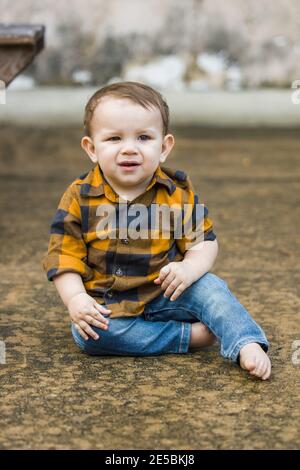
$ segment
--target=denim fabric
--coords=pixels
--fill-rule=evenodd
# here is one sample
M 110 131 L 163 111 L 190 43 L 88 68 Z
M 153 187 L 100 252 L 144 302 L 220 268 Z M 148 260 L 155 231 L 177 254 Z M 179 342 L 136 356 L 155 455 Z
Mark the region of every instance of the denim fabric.
M 100 337 L 97 341 L 91 338 L 85 341 L 72 324 L 72 332 L 76 344 L 88 354 L 97 355 L 131 355 L 135 356 L 150 355 L 157 355 L 169 353 L 186 353 L 189 349 L 191 323 L 198 321 L 203 322 L 215 335 L 219 340 L 221 356 L 237 362 L 240 349 L 247 344 L 254 342 L 259 343 L 266 352 L 268 348 L 268 341 L 262 329 L 251 317 L 245 308 L 230 291 L 225 281 L 211 273 L 206 273 L 182 293 L 177 300 L 171 301 L 163 295 L 163 292 L 146 306 L 143 314 L 136 317 L 123 317 L 110 319 L 109 327 L 107 331 L 93 327 Z

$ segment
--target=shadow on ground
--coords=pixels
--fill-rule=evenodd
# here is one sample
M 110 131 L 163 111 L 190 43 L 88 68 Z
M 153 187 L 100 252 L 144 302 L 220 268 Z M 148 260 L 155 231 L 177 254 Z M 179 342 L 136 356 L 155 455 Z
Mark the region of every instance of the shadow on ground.
M 47 282 L 41 267 L 41 258 L 47 247 L 49 224 L 63 189 L 77 176 L 91 167 L 79 147 L 80 129 L 59 129 L 43 130 L 6 127 L 0 133 L 1 178 L 1 299 L 0 338 L 6 345 L 6 364 L 0 364 L 1 402 L 0 449 L 207 449 L 298 449 L 300 440 L 299 381 L 300 364 L 292 363 L 293 342 L 300 339 L 299 309 L 300 147 L 299 132 L 248 131 L 241 134 L 237 131 L 178 130 L 177 148 L 168 161 L 169 165 L 189 172 L 199 195 L 208 206 L 218 236 L 220 251 L 213 272 L 226 280 L 230 288 L 265 330 L 271 343 L 270 354 L 274 365 L 272 379 L 265 383 L 249 377 L 236 366 L 221 358 L 217 346 L 191 354 L 141 358 L 125 357 L 88 357 L 78 350 L 71 337 L 68 315 L 60 301 L 53 285 Z M 294 359 L 300 358 L 295 352 Z

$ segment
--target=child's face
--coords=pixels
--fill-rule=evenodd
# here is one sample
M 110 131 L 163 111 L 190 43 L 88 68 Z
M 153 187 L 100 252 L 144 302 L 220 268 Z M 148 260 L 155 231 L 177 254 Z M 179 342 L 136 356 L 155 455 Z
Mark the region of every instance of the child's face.
M 122 99 L 106 96 L 101 99 L 94 112 L 91 125 L 92 131 L 92 137 L 83 137 L 81 145 L 94 163 L 98 162 L 104 176 L 118 194 L 124 196 L 145 190 L 159 164 L 165 161 L 174 144 L 174 137 L 170 134 L 164 137 L 162 131 L 163 125 L 160 111 L 156 108 L 147 109 L 127 99 Z

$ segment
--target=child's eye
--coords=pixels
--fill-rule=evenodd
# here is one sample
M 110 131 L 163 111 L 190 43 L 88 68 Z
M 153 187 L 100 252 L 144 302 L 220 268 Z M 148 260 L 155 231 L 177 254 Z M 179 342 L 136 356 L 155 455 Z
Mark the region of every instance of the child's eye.
M 149 139 L 151 138 L 147 135 L 141 135 L 140 138 L 143 142 L 144 141 Z
M 114 136 L 108 139 L 109 141 L 112 140 L 110 141 L 115 141 L 121 138 L 117 136 Z

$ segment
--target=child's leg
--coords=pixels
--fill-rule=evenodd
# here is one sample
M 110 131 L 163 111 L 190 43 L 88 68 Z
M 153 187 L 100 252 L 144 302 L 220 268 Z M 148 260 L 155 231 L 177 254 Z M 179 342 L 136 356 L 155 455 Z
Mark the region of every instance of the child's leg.
M 135 356 L 158 355 L 170 353 L 184 353 L 188 352 L 191 333 L 191 323 L 185 322 L 180 322 L 172 320 L 160 322 L 151 322 L 146 320 L 142 314 L 136 317 L 118 318 L 110 318 L 108 330 L 99 329 L 93 326 L 93 330 L 98 333 L 99 339 L 95 340 L 90 337 L 87 341 L 81 337 L 72 323 L 72 334 L 77 345 L 85 352 L 92 355 L 116 355 Z
M 215 336 L 202 322 L 197 321 L 191 324 L 191 333 L 189 347 L 190 351 L 196 350 L 196 349 L 205 347 L 213 345 L 216 341 L 217 338 Z
M 171 318 L 178 321 L 188 321 L 193 318 L 203 322 L 214 334 L 219 339 L 221 346 L 221 353 L 223 357 L 236 361 L 240 358 L 240 365 L 251 373 L 262 378 L 267 378 L 270 374 L 270 361 L 264 351 L 268 351 L 268 342 L 263 331 L 228 288 L 227 283 L 212 273 L 206 273 L 181 294 L 177 300 L 171 301 L 162 295 L 150 302 L 145 310 L 146 318 L 153 321 L 161 321 L 164 317 L 165 321 Z

